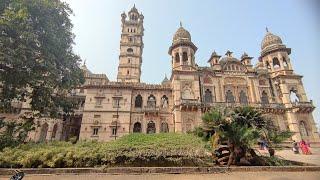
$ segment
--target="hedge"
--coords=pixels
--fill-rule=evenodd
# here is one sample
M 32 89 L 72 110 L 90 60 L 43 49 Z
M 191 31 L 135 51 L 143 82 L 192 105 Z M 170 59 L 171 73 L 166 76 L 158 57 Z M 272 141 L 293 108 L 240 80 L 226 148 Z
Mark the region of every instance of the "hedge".
M 210 159 L 210 154 L 205 148 L 204 142 L 199 138 L 191 134 L 185 134 L 165 133 L 163 134 L 131 134 L 110 142 L 85 141 L 81 141 L 75 144 L 68 142 L 33 143 L 22 144 L 14 148 L 5 148 L 0 154 L 0 167 L 4 168 L 15 167 L 31 168 L 44 167 L 60 168 L 67 167 L 87 167 L 110 166 L 206 166 Z

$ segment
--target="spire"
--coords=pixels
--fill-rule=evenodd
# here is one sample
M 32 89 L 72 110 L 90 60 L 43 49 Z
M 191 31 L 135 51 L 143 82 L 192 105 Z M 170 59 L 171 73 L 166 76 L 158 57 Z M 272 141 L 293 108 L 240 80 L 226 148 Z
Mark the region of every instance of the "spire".
M 269 31 L 267 26 L 266 29 L 267 34 Z
M 228 57 L 232 57 L 232 53 L 234 52 L 232 52 L 229 50 L 228 50 L 225 55 Z
M 182 27 L 182 21 L 180 21 L 180 27 Z

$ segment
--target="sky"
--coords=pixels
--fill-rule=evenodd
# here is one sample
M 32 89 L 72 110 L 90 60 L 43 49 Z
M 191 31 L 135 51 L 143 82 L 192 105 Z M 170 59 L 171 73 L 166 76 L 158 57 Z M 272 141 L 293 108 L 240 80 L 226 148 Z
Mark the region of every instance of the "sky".
M 119 0 L 65 0 L 73 10 L 74 14 L 71 18 L 74 25 L 73 31 L 76 36 L 74 50 L 81 58 L 86 60 L 87 67 L 94 73 L 104 73 L 112 81 L 116 80 L 119 56 L 121 25 L 121 13 L 129 11 L 135 3 L 137 9 L 144 15 L 144 45 L 141 81 L 148 83 L 161 83 L 166 73 L 169 78 L 171 74 L 171 59 L 167 52 L 172 42 L 172 38 L 181 21 L 183 25 L 191 34 L 193 43 L 197 46 L 198 50 L 195 55 L 197 64 L 201 66 L 209 66 L 207 61 L 214 49 L 220 55 L 224 55 L 227 50 L 233 51 L 233 56 L 239 58 L 244 51 L 254 58 L 253 65 L 257 62 L 260 52 L 261 41 L 266 33 L 266 27 L 274 34 L 280 36 L 284 44 L 293 50 L 290 57 L 295 73 L 303 76 L 303 82 L 308 98 L 312 100 L 317 108 L 314 112 L 315 121 L 320 124 L 320 60 L 319 56 L 320 48 L 320 3 L 315 0 L 302 1 L 298 0 L 225 0 L 221 1 L 211 0 L 203 0 L 199 1 L 193 0 Z

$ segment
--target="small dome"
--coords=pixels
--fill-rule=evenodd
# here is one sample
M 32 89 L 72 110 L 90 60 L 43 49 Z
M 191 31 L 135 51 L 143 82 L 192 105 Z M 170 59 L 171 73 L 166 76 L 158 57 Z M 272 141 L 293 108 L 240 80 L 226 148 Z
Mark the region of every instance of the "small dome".
M 138 13 L 138 11 L 136 7 L 135 8 L 135 3 L 134 5 L 129 12 L 129 13 L 133 12 L 134 13 Z
M 282 44 L 282 41 L 280 37 L 271 33 L 267 31 L 267 32 L 263 40 L 262 39 L 261 48 L 262 50 L 269 46 L 274 45 L 278 45 Z
M 191 37 L 190 33 L 181 26 L 176 32 L 174 35 L 173 40 L 173 42 L 180 40 L 184 40 L 191 41 Z

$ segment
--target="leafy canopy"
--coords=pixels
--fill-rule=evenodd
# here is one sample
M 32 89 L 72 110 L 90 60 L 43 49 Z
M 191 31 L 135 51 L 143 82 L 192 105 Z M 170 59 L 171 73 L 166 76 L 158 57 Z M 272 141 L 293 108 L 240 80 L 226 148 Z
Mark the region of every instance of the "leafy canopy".
M 2 111 L 8 108 L 13 100 L 24 101 L 31 99 L 30 103 L 32 110 L 37 111 L 42 114 L 56 116 L 60 107 L 67 111 L 72 109 L 73 105 L 65 98 L 69 91 L 84 82 L 83 73 L 79 67 L 80 57 L 73 52 L 72 46 L 74 43 L 74 35 L 72 32 L 72 24 L 70 18 L 72 11 L 67 4 L 58 0 L 2 0 L 0 3 L 0 85 L 2 85 L 2 91 L 0 95 L 0 103 Z

